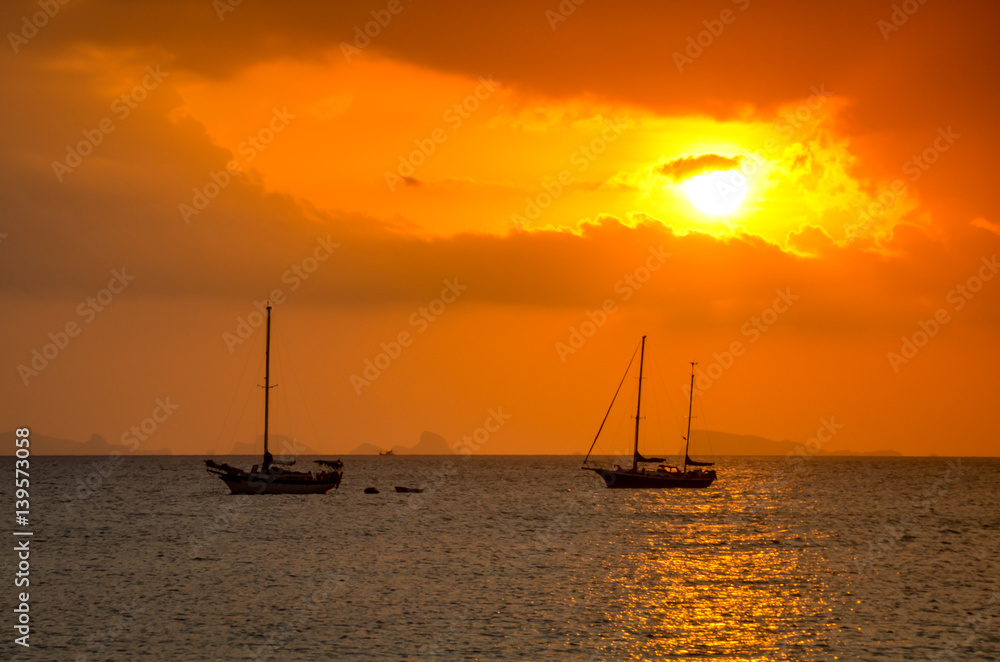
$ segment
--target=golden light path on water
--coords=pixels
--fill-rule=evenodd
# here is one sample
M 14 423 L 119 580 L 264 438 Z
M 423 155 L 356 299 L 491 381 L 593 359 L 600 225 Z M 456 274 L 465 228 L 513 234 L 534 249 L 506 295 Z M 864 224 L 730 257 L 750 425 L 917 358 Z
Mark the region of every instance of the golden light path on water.
M 755 500 L 753 485 L 736 486 L 727 494 L 708 495 L 682 491 L 633 493 L 624 497 L 622 516 L 635 524 L 620 531 L 622 537 L 607 542 L 609 547 L 632 551 L 620 556 L 619 568 L 606 577 L 605 586 L 612 587 L 617 597 L 606 613 L 622 639 L 607 652 L 624 646 L 649 659 L 795 659 L 795 648 L 808 640 L 812 654 L 825 647 L 820 643 L 832 636 L 831 607 L 825 600 L 827 570 L 815 566 L 813 553 L 805 551 L 813 534 L 788 527 L 776 529 L 769 524 L 787 487 Z M 765 657 L 748 655 L 748 651 L 773 651 Z
M 826 662 L 835 659 L 999 659 L 1000 567 L 998 563 L 1000 461 L 964 459 L 961 466 L 941 458 L 813 458 L 792 474 L 784 458 L 720 458 L 721 479 L 707 490 L 611 490 L 580 466 L 581 457 L 353 457 L 342 489 L 328 498 L 236 499 L 222 493 L 214 475 L 192 471 L 192 458 L 124 458 L 103 499 L 76 497 L 75 478 L 92 467 L 92 458 L 48 458 L 39 504 L 48 515 L 37 531 L 52 553 L 39 557 L 38 575 L 52 578 L 51 589 L 39 591 L 37 618 L 50 659 L 126 659 L 112 653 L 129 650 L 132 659 L 454 660 L 674 660 Z M 422 485 L 422 494 L 396 494 L 391 485 Z M 109 616 L 125 609 L 122 627 L 109 627 Z M 362 492 L 370 484 L 386 488 L 377 496 Z M 85 554 L 77 564 L 64 563 L 72 553 Z M 97 632 L 96 638 L 80 640 L 79 632 Z

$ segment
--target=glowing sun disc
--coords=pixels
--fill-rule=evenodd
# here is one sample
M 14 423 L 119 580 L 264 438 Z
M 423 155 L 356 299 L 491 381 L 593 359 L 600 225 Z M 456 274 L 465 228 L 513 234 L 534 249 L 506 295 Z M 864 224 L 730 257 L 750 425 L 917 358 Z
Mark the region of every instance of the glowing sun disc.
M 747 191 L 747 182 L 745 177 L 735 169 L 724 171 L 713 171 L 690 178 L 683 185 L 684 192 L 695 207 L 703 213 L 713 216 L 719 216 L 734 212 L 741 204 L 745 198 Z

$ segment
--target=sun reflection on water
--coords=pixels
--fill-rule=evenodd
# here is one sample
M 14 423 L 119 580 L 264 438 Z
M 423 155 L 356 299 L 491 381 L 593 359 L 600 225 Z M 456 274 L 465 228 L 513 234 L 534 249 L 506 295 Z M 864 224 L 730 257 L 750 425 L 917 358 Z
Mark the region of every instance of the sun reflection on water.
M 768 509 L 776 508 L 780 495 L 774 494 L 753 501 L 736 488 L 728 494 L 643 492 L 625 496 L 623 516 L 632 521 L 615 544 L 630 552 L 620 556 L 620 567 L 614 568 L 606 579 L 610 591 L 619 596 L 607 613 L 621 637 L 614 648 L 628 648 L 644 657 L 660 659 L 700 657 L 715 659 L 793 659 L 803 641 L 816 641 L 827 620 L 822 584 L 804 581 L 815 573 L 812 568 L 803 568 L 802 546 L 786 543 L 797 538 L 796 533 L 770 528 Z

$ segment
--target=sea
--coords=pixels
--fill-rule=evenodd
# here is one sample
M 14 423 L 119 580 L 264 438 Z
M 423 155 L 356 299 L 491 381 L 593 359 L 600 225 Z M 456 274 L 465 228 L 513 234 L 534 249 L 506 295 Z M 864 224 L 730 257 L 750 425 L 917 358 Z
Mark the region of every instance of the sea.
M 222 482 L 205 470 L 202 457 L 31 457 L 30 522 L 25 528 L 13 525 L 13 479 L 0 480 L 13 530 L 30 529 L 30 588 L 12 586 L 19 562 L 10 546 L 0 555 L 4 575 L 3 659 L 71 660 L 1000 660 L 1000 459 L 981 458 L 717 457 L 718 482 L 705 490 L 608 490 L 577 456 L 346 456 L 341 488 L 326 495 L 230 495 Z M 29 590 L 30 648 L 14 645 L 18 592 Z M 237 466 L 250 466 L 257 458 L 221 458 Z M 14 476 L 13 457 L 0 460 L 5 475 Z M 397 493 L 393 486 L 422 488 L 424 493 Z

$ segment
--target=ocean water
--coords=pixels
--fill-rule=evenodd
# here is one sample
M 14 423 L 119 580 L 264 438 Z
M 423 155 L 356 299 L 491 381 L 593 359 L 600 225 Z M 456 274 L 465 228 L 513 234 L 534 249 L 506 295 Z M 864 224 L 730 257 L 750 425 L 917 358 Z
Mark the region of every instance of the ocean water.
M 341 489 L 322 496 L 231 496 L 221 481 L 204 471 L 200 458 L 188 457 L 32 458 L 31 649 L 17 649 L 19 659 L 72 660 L 662 660 L 999 660 L 1000 649 L 1000 461 L 993 459 L 895 458 L 805 458 L 794 472 L 784 458 L 718 458 L 718 482 L 707 490 L 609 490 L 574 457 L 346 457 Z M 4 630 L 12 640 L 14 586 L 6 579 Z M 3 502 L 13 511 L 12 480 L 2 480 Z M 14 573 L 14 552 L 0 556 L 4 576 Z M 424 487 L 424 494 L 396 494 L 393 485 Z M 2 459 L 3 472 L 13 475 L 13 459 Z M 229 458 L 230 463 L 250 466 L 252 458 Z M 377 496 L 362 493 L 370 485 L 382 490 Z

